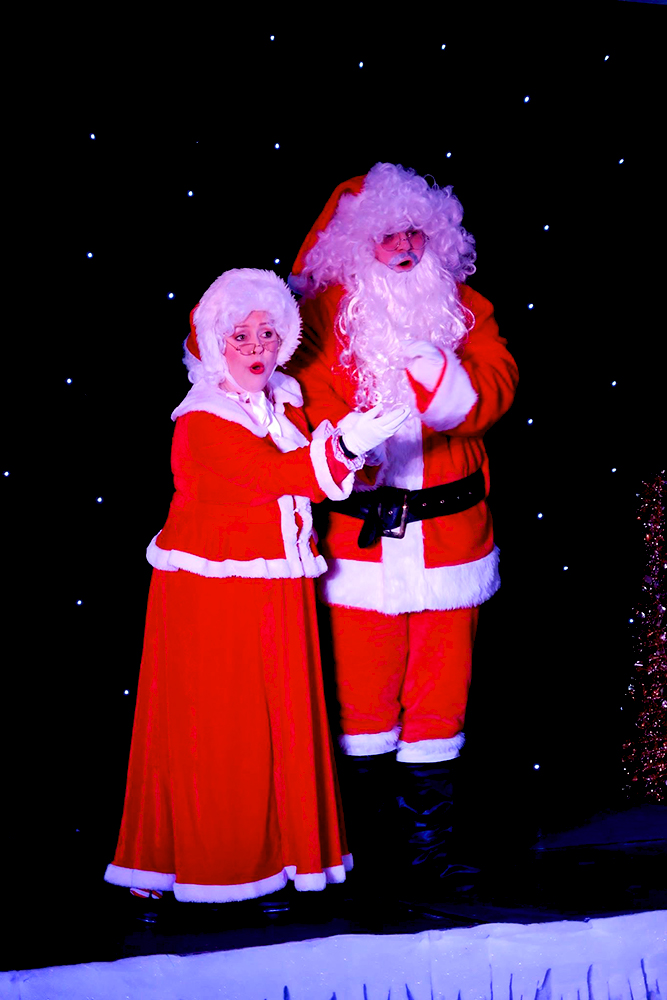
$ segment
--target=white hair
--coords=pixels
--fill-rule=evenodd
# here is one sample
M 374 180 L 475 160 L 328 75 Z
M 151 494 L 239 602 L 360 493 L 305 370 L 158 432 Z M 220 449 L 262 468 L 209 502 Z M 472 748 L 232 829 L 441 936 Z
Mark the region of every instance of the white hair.
M 273 271 L 247 268 L 229 270 L 217 278 L 205 292 L 193 314 L 197 345 L 201 361 L 185 347 L 184 362 L 188 368 L 190 381 L 197 382 L 202 378 L 216 385 L 228 376 L 229 370 L 225 357 L 226 339 L 253 311 L 266 311 L 282 341 L 275 361 L 277 365 L 285 365 L 296 349 L 301 339 L 301 319 L 296 302 L 285 282 Z
M 428 246 L 441 268 L 457 280 L 462 281 L 475 271 L 474 238 L 462 227 L 463 209 L 451 186 L 440 188 L 435 183 L 431 186 L 413 170 L 389 163 L 378 163 L 368 172 L 360 194 L 342 194 L 333 218 L 306 256 L 299 284 L 309 285 L 313 293 L 335 282 L 349 287 L 355 275 L 375 258 L 373 242 L 379 240 L 387 233 L 404 231 L 411 228 L 423 230 L 430 240 Z

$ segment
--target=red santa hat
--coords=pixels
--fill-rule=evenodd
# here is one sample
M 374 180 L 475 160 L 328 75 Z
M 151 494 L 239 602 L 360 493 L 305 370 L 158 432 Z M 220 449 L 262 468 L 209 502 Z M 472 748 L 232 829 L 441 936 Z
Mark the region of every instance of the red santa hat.
M 320 235 L 327 227 L 337 211 L 340 200 L 343 195 L 357 195 L 361 192 L 367 175 L 360 175 L 342 183 L 337 186 L 302 244 L 292 269 L 291 281 L 293 276 L 299 276 L 304 268 L 306 255 L 315 245 Z
M 224 357 L 226 337 L 253 311 L 267 311 L 282 341 L 277 357 L 277 365 L 286 365 L 301 340 L 301 319 L 296 302 L 285 282 L 272 271 L 246 268 L 229 270 L 217 278 L 207 290 L 190 314 L 190 334 L 185 343 L 185 363 L 189 370 L 191 379 L 208 378 L 217 382 L 228 375 L 228 366 Z

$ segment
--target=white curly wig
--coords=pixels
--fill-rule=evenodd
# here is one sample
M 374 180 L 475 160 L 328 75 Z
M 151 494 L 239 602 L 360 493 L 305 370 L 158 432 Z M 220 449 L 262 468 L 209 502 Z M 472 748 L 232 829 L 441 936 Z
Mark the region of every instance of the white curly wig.
M 226 339 L 241 322 L 253 311 L 266 311 L 282 341 L 275 364 L 284 366 L 291 357 L 301 340 L 301 319 L 295 299 L 287 286 L 277 274 L 268 270 L 244 268 L 229 270 L 217 278 L 206 291 L 192 314 L 192 332 L 185 343 L 184 360 L 192 383 L 203 379 L 216 385 L 227 377 L 229 370 L 225 357 Z
M 428 251 L 437 259 L 439 266 L 456 280 L 462 281 L 475 271 L 474 238 L 462 227 L 463 208 L 450 187 L 431 186 L 412 169 L 388 163 L 378 163 L 367 173 L 360 194 L 343 193 L 334 216 L 305 258 L 302 276 L 314 291 L 334 283 L 350 285 L 354 276 L 375 258 L 373 242 L 381 239 L 385 234 L 414 228 L 423 230 L 429 238 Z

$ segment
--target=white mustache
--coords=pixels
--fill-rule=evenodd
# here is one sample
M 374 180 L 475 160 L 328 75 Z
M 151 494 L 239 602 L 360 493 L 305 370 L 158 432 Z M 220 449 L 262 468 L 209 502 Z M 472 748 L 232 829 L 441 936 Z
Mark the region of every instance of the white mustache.
M 395 266 L 408 259 L 412 260 L 413 264 L 418 264 L 419 260 L 416 254 L 411 250 L 409 251 L 402 251 L 396 254 L 390 259 L 389 264 L 390 267 Z

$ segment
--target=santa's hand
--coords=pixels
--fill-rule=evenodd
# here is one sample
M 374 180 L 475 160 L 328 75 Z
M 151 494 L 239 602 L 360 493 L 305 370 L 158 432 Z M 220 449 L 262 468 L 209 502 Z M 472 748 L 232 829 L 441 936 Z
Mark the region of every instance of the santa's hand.
M 408 407 L 399 407 L 383 413 L 381 403 L 370 410 L 365 412 L 354 411 L 348 414 L 338 423 L 337 428 L 342 434 L 342 443 L 346 451 L 357 456 L 370 452 L 379 445 L 392 436 L 407 418 L 410 411 Z
M 429 341 L 413 340 L 404 345 L 403 352 L 407 370 L 413 378 L 431 392 L 435 389 L 441 377 L 444 366 L 446 362 L 442 352 Z

